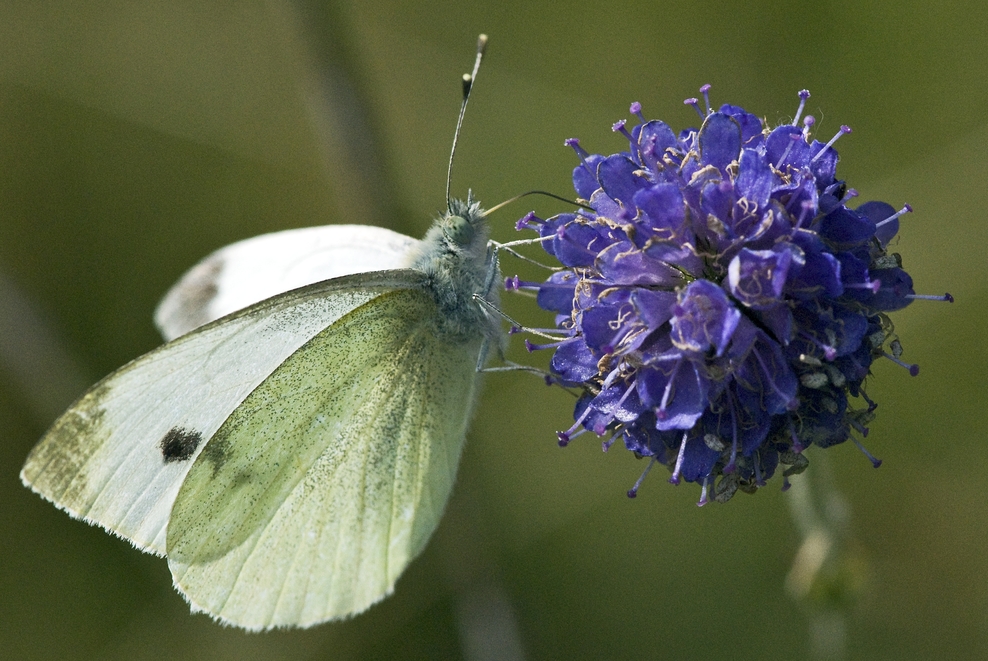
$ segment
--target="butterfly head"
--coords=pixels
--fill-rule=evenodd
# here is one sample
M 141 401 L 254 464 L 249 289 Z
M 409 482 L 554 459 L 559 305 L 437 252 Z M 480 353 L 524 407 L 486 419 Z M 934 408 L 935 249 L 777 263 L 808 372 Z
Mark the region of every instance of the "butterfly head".
M 468 246 L 473 240 L 476 234 L 475 227 L 468 218 L 458 215 L 446 216 L 442 221 L 442 232 L 447 241 L 454 245 L 463 246 Z
M 450 200 L 449 209 L 446 215 L 440 219 L 439 225 L 446 240 L 450 245 L 468 249 L 479 238 L 486 244 L 487 239 L 485 229 L 486 212 L 481 208 L 479 203 L 475 201 L 469 195 L 466 201 L 455 199 Z

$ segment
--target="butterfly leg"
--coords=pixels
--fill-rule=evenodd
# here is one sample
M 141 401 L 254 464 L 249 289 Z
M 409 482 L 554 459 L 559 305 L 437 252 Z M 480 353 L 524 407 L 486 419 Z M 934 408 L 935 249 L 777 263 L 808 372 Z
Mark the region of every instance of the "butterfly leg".
M 516 258 L 544 269 L 552 271 L 558 271 L 563 269 L 563 267 L 553 266 L 547 265 L 524 255 L 513 249 L 516 246 L 540 244 L 555 238 L 551 235 L 534 239 L 524 239 L 503 243 L 493 241 L 489 241 L 489 249 L 496 255 L 497 252 L 502 250 Z

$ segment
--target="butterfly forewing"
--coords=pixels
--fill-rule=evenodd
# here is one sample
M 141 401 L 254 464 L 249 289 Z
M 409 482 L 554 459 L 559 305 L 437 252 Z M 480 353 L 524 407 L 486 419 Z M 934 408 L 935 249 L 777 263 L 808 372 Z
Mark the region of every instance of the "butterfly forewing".
M 324 280 L 359 273 L 407 268 L 410 264 L 409 255 L 421 242 L 385 228 L 359 225 L 328 225 L 272 233 L 237 242 L 214 252 L 190 270 L 167 293 L 155 313 L 155 321 L 167 341 L 221 317 L 275 295 Z
M 386 293 L 349 312 L 291 355 L 230 415 L 195 461 L 175 502 L 168 530 L 168 557 L 176 583 L 196 608 L 251 630 L 287 625 L 304 626 L 357 613 L 390 593 L 399 575 L 435 529 L 450 492 L 478 384 L 475 368 L 482 338 L 451 345 L 435 332 L 436 304 L 428 289 L 404 289 Z
M 165 551 L 165 533 L 175 496 L 193 461 L 214 432 L 250 392 L 304 343 L 351 310 L 396 287 L 421 287 L 422 275 L 410 270 L 352 276 L 308 287 L 259 304 L 182 337 L 127 364 L 97 384 L 56 421 L 29 456 L 20 475 L 25 484 L 72 515 L 100 525 L 145 550 L 162 555 Z

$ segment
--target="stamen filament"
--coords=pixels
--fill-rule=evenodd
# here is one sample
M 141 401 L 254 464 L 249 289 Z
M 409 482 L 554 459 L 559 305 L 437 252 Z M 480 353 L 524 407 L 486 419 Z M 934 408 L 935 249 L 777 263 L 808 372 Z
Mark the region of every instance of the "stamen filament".
M 708 489 L 710 481 L 710 476 L 708 475 L 704 477 L 702 484 L 700 500 L 696 503 L 698 507 L 702 507 L 709 502 L 708 499 Z
M 816 161 L 842 136 L 852 132 L 851 128 L 846 125 L 842 125 L 837 133 L 810 161 L 811 164 Z
M 820 341 L 805 331 L 800 330 L 799 335 L 813 344 L 824 352 L 824 357 L 829 361 L 833 361 L 836 357 L 837 349 Z
M 790 435 L 792 442 L 792 451 L 798 454 L 803 452 L 805 448 L 798 436 L 796 432 L 792 417 L 793 416 L 789 416 L 787 423 L 789 427 Z
M 919 372 L 920 368 L 918 364 L 909 364 L 883 351 L 882 355 L 896 364 L 906 369 L 911 376 L 917 376 Z
M 946 293 L 943 295 L 927 295 L 909 294 L 904 296 L 905 298 L 917 300 L 931 300 L 952 303 L 954 302 L 954 298 L 950 293 Z
M 875 469 L 881 466 L 883 462 L 872 455 L 863 445 L 857 438 L 852 435 L 850 437 L 852 441 L 856 446 L 871 462 Z
M 800 139 L 800 134 L 792 134 L 790 137 L 791 141 L 782 154 L 775 165 L 775 169 L 781 169 L 782 164 L 791 151 L 796 141 Z
M 680 475 L 688 434 L 688 430 L 684 431 L 683 438 L 678 453 L 677 458 L 672 476 L 669 478 L 669 482 L 675 485 L 680 484 Z
M 705 102 L 706 110 L 706 114 L 709 115 L 712 113 L 709 98 L 709 91 L 713 85 L 707 84 L 703 84 L 699 89 L 704 98 Z
M 876 229 L 898 218 L 904 214 L 909 213 L 913 211 L 912 207 L 907 202 L 904 207 L 894 214 L 876 224 Z
M 632 488 L 627 493 L 628 498 L 635 498 L 640 487 L 643 481 L 654 465 L 657 461 L 657 457 L 653 455 L 645 469 Z
M 557 432 L 558 443 L 560 447 L 565 447 L 570 441 L 586 432 L 586 428 L 582 428 L 582 424 L 591 411 L 592 407 L 588 405 L 580 416 L 566 432 Z

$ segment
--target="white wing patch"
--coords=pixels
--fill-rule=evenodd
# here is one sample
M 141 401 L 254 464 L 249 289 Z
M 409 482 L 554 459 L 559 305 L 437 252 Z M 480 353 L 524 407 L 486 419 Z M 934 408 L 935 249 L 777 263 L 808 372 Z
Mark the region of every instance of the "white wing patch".
M 155 321 L 165 339 L 170 340 L 221 317 L 278 294 L 324 280 L 359 273 L 407 268 L 420 241 L 384 228 L 361 225 L 329 225 L 270 233 L 232 244 L 213 253 L 186 273 L 166 295 L 156 310 Z
M 127 364 L 97 384 L 56 421 L 29 456 L 20 477 L 25 484 L 66 511 L 127 539 L 143 550 L 163 555 L 170 510 L 186 474 L 206 442 L 247 395 L 305 342 L 351 310 L 391 289 L 421 286 L 422 275 L 412 270 L 356 276 L 320 283 L 265 302 L 171 342 Z

